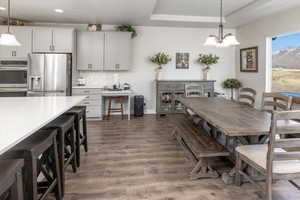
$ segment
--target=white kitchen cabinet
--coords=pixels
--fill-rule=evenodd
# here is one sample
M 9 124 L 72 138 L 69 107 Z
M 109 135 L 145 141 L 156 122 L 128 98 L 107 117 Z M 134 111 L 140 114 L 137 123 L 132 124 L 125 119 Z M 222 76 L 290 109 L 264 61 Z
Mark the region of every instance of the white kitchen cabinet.
M 131 33 L 127 32 L 105 32 L 105 37 L 104 66 L 104 70 L 112 70 L 116 71 L 121 70 L 127 70 L 130 68 L 132 61 L 132 44 Z
M 53 45 L 54 51 L 57 53 L 72 53 L 73 49 L 74 39 L 74 31 L 73 29 L 69 29 L 55 28 L 57 29 L 52 29 Z
M 4 58 L 9 57 L 24 58 L 28 56 L 31 52 L 32 38 L 32 30 L 31 28 L 23 27 L 11 27 L 9 31 L 15 35 L 17 40 L 21 43 L 21 46 L 0 46 L 0 57 Z M 7 27 L 5 26 L 1 26 L 1 30 L 0 28 L 1 33 L 6 32 L 7 32 Z
M 32 44 L 33 52 L 52 52 L 52 29 L 51 29 L 47 27 L 39 27 L 33 29 L 33 39 Z
M 79 105 L 84 106 L 86 106 L 86 112 L 87 118 L 102 119 L 102 98 L 101 93 L 102 95 L 102 89 L 96 88 L 87 88 L 83 89 L 79 88 L 73 88 L 72 91 L 72 96 L 86 96 L 86 99 L 82 101 Z
M 81 32 L 77 32 L 77 69 L 80 70 L 90 70 L 92 71 L 103 70 L 104 58 L 104 33 L 102 32 L 95 32 L 79 31 Z
M 73 47 L 74 29 L 60 28 L 39 27 L 35 27 L 33 30 L 33 37 L 32 35 L 33 40 L 32 44 L 33 46 L 33 50 L 32 51 L 36 53 L 40 52 L 51 53 L 72 53 Z

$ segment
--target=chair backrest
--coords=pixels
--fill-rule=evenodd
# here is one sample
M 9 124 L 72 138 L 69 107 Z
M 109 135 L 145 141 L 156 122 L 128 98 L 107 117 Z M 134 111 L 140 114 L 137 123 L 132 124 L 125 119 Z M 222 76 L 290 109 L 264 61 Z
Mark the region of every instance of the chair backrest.
M 239 91 L 239 93 L 238 100 L 240 104 L 248 105 L 252 107 L 254 107 L 256 96 L 256 91 L 254 89 L 250 88 L 241 88 Z
M 271 111 L 269 112 L 276 111 L 284 111 L 291 110 L 292 102 L 292 97 L 290 96 L 281 95 L 276 93 L 263 93 L 262 102 L 262 110 L 267 111 Z
M 292 151 L 294 152 L 280 151 L 275 151 L 275 148 L 300 148 L 300 138 L 292 138 L 278 139 L 277 135 L 282 135 L 300 133 L 300 123 L 293 120 L 300 120 L 300 110 L 295 110 L 291 111 L 273 111 L 272 114 L 271 128 L 270 133 L 267 160 L 267 168 L 269 176 L 272 172 L 273 161 L 300 160 L 300 152 Z

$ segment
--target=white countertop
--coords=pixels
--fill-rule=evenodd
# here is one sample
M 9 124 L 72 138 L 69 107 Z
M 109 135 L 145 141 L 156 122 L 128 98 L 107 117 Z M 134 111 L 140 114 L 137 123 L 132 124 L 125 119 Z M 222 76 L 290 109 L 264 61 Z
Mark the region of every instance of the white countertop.
M 44 126 L 68 110 L 82 101 L 86 96 L 73 96 L 71 97 L 1 97 L 0 100 L 0 155 Z
M 86 85 L 84 86 L 72 86 L 73 89 L 102 89 L 104 88 L 96 85 Z
M 107 90 L 103 90 L 102 93 L 103 96 L 118 95 L 127 95 L 125 96 L 132 95 L 133 93 L 133 91 L 131 90 L 127 90 L 115 91 Z

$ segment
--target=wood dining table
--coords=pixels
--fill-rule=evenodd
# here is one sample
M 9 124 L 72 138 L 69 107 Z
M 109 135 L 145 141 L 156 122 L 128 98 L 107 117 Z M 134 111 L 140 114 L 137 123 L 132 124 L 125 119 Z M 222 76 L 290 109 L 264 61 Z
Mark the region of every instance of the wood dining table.
M 197 117 L 208 124 L 211 129 L 225 136 L 226 140 L 225 146 L 229 147 L 230 146 L 253 144 L 265 143 L 268 136 L 270 132 L 271 118 L 271 113 L 264 111 L 259 110 L 246 105 L 240 104 L 238 102 L 216 97 L 210 98 L 205 97 L 191 98 L 180 97 L 175 100 L 180 102 L 187 109 L 191 111 Z M 222 175 L 223 181 L 228 183 L 232 182 L 235 170 L 231 170 L 226 179 L 224 174 Z M 299 122 L 288 120 L 290 121 L 280 121 L 278 125 L 281 126 L 291 125 L 291 123 L 296 126 L 300 126 Z M 235 144 L 228 144 L 229 140 Z M 234 156 L 234 147 L 231 152 L 232 152 Z M 229 182 L 228 180 L 228 176 L 231 177 Z

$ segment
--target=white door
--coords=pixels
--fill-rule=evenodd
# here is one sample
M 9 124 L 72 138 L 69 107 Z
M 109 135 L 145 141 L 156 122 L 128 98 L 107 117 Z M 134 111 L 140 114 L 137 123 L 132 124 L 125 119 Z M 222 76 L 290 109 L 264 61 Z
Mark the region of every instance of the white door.
M 102 70 L 103 68 L 104 40 L 104 33 L 102 32 L 95 32 L 79 31 L 81 32 L 77 32 L 77 69 L 80 70 Z
M 56 28 L 51 30 L 53 30 L 53 52 L 58 53 L 72 53 L 73 49 L 74 37 L 74 31 L 75 30 L 71 29 Z
M 32 29 L 23 27 L 11 27 L 10 31 L 15 35 L 17 40 L 21 43 L 21 46 L 11 46 L 13 47 L 7 46 L 0 46 L 0 57 L 17 57 L 22 58 L 27 57 L 30 52 L 31 54 L 32 35 Z M 4 32 L 6 32 L 6 30 L 8 29 L 4 28 Z M 1 32 L 3 32 L 3 30 L 1 27 Z
M 104 69 L 107 70 L 128 70 L 131 65 L 131 60 L 132 60 L 131 56 L 132 54 L 131 41 L 132 43 L 131 37 L 131 33 L 127 32 L 106 32 L 105 35 L 105 60 Z
M 33 48 L 33 52 L 37 53 L 40 52 L 52 52 L 52 29 L 48 28 L 40 27 L 33 29 Z

